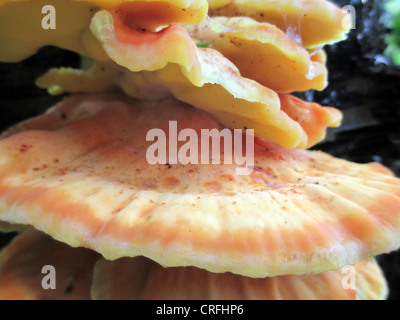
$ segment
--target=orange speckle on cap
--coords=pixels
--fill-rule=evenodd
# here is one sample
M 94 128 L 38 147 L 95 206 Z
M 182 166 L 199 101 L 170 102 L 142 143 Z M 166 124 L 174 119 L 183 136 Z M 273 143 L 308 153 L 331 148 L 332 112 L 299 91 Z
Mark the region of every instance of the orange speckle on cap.
M 167 177 L 165 178 L 164 179 L 164 187 L 168 188 L 172 188 L 176 187 L 180 184 L 180 180 L 174 177 Z

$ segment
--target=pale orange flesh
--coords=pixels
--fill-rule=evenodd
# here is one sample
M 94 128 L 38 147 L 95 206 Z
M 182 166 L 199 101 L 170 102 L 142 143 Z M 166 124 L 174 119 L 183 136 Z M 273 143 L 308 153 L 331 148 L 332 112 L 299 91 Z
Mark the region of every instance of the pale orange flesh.
M 39 129 L 18 133 L 0 142 L 0 219 L 12 223 L 30 224 L 71 245 L 91 248 L 111 259 L 127 256 L 144 255 L 166 266 L 196 266 L 214 272 L 231 272 L 252 277 L 260 277 L 290 274 L 318 273 L 339 268 L 397 248 L 399 244 L 400 214 L 400 181 L 377 164 L 361 165 L 334 158 L 323 153 L 297 150 L 287 150 L 266 140 L 256 140 L 254 171 L 250 176 L 236 176 L 237 165 L 175 165 L 171 163 L 150 166 L 146 159 L 146 152 L 153 143 L 145 140 L 148 130 L 159 128 L 168 133 L 170 120 L 177 120 L 179 131 L 190 127 L 200 135 L 200 129 L 224 129 L 207 114 L 173 100 L 158 102 L 140 102 L 112 96 L 74 97 L 42 118 L 29 122 L 24 126 Z M 47 132 L 46 126 L 59 129 Z
M 95 263 L 100 257 L 97 253 L 81 248 L 75 249 L 52 239 L 48 236 L 31 228 L 18 237 L 7 247 L 0 252 L 0 300 L 87 300 L 91 299 L 90 290 L 92 283 L 93 268 Z M 54 283 L 56 289 L 50 289 L 46 286 Z M 55 267 L 53 269 L 42 269 L 47 266 Z M 54 282 L 49 278 L 54 275 Z
M 279 93 L 306 91 L 311 89 L 322 90 L 327 86 L 327 69 L 324 62 L 315 60 L 307 50 L 287 36 L 284 32 L 275 26 L 267 23 L 259 23 L 247 17 L 235 17 L 231 18 L 217 17 L 203 21 L 200 25 L 186 25 L 185 27 L 193 38 L 210 43 L 211 47 L 219 51 L 236 65 L 243 76 L 255 80 L 261 84 Z
M 325 44 L 343 40 L 350 27 L 347 18 L 346 12 L 331 2 L 323 0 L 234 0 L 227 2 L 222 2 L 222 5 L 212 3 L 216 1 L 210 1 L 210 10 L 209 14 L 212 16 L 226 16 L 230 17 L 239 16 L 247 16 L 261 22 L 267 22 L 275 25 L 292 37 L 306 48 L 313 48 L 321 46 Z
M 351 300 L 357 299 L 368 300 L 386 299 L 387 294 L 387 284 L 377 263 L 373 261 L 360 263 L 355 266 L 341 270 L 327 272 L 316 275 L 292 276 L 282 276 L 271 278 L 255 279 L 227 273 L 217 274 L 191 267 L 164 268 L 151 260 L 142 257 L 132 258 L 122 258 L 116 261 L 106 261 L 97 254 L 87 249 L 69 247 L 52 239 L 47 235 L 30 228 L 0 252 L 0 299 L 5 300 L 121 300 L 155 299 L 172 300 L 182 299 L 221 300 Z M 54 276 L 55 289 L 42 288 L 51 282 L 50 277 Z M 51 271 L 42 271 L 45 266 L 55 268 Z
M 151 260 L 141 257 L 135 258 L 122 258 L 116 261 L 99 260 L 96 264 L 92 289 L 92 297 L 96 300 L 357 300 L 381 300 L 387 297 L 387 284 L 378 264 L 374 261 L 360 263 L 353 267 L 335 271 L 330 271 L 320 274 L 313 274 L 301 276 L 280 276 L 271 278 L 255 279 L 227 273 L 221 274 L 212 273 L 197 268 L 189 267 L 164 268 Z
M 307 102 L 290 95 L 280 95 L 281 109 L 294 120 L 299 123 L 308 136 L 308 146 L 312 146 L 324 139 L 326 135 L 326 127 L 338 127 L 342 121 L 343 115 L 338 109 L 331 107 L 323 107 L 316 103 Z

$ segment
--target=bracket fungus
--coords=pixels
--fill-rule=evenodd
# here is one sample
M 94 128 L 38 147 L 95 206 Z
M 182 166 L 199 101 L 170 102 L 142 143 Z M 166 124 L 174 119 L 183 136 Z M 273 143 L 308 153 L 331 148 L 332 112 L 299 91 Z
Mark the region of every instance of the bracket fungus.
M 75 249 L 65 244 L 55 241 L 50 237 L 39 232 L 30 227 L 20 235 L 5 249 L 0 254 L 0 300 L 7 300 L 85 300 L 90 299 L 90 295 L 94 266 L 100 257 L 100 255 L 90 250 L 81 248 Z M 46 274 L 42 268 L 47 266 L 51 266 L 55 268 L 55 276 L 54 280 L 55 286 L 52 290 L 46 290 L 46 285 L 52 285 L 52 279 L 43 279 Z
M 400 180 L 381 164 L 358 164 L 335 158 L 322 152 L 305 150 L 324 139 L 327 127 L 339 127 L 343 116 L 338 109 L 300 100 L 292 93 L 310 89 L 323 90 L 327 84 L 326 56 L 320 46 L 344 39 L 343 11 L 326 0 L 183 1 L 66 0 L 4 1 L 0 2 L 0 62 L 16 62 L 26 58 L 45 45 L 52 45 L 77 52 L 92 62 L 89 67 L 80 69 L 64 68 L 52 69 L 38 79 L 37 84 L 52 94 L 68 94 L 44 114 L 11 127 L 0 135 L 0 227 L 2 231 L 17 231 L 21 234 L 0 253 L 0 299 L 386 299 L 387 283 L 373 256 L 400 248 Z M 221 134 L 237 130 L 244 139 L 254 129 L 252 163 L 215 163 L 216 159 L 229 159 L 228 151 L 238 147 Z M 171 122 L 177 123 L 176 146 L 170 136 L 164 147 L 170 151 L 159 163 L 149 163 L 148 151 L 154 141 L 147 136 L 153 130 L 167 132 Z M 49 1 L 58 8 L 57 29 L 46 33 L 40 26 L 41 6 Z M 60 289 L 48 293 L 40 285 L 42 265 L 54 265 L 59 273 Z M 356 270 L 357 287 L 344 287 L 341 268 L 350 265 Z M 204 131 L 209 133 L 207 146 L 198 143 Z M 247 141 L 239 146 L 240 155 L 250 146 Z M 206 162 L 193 162 L 192 152 Z M 249 174 L 238 175 L 236 170 L 246 168 Z
M 348 16 L 338 7 L 329 1 L 325 0 L 224 0 L 208 0 L 210 7 L 210 15 L 231 17 L 240 16 L 247 16 L 261 22 L 267 22 L 275 25 L 301 44 L 307 49 L 319 47 L 325 44 L 330 44 L 345 39 L 348 31 Z
M 248 17 L 214 17 L 196 25 L 187 25 L 187 29 L 193 38 L 210 43 L 217 50 L 238 67 L 242 75 L 255 80 L 261 84 L 279 93 L 288 93 L 298 91 L 306 91 L 311 89 L 322 90 L 327 86 L 327 70 L 325 64 L 314 59 L 314 55 L 290 38 L 281 30 L 275 26 L 267 23 L 260 23 Z
M 141 257 L 134 258 L 123 258 L 116 261 L 108 261 L 101 259 L 96 263 L 92 291 L 92 297 L 97 300 L 139 299 L 144 300 L 182 300 L 186 299 L 195 300 L 329 300 L 351 300 L 384 299 L 387 295 L 387 289 L 384 277 L 377 263 L 373 261 L 360 263 L 355 266 L 357 279 L 355 288 L 347 289 L 343 286 L 343 275 L 341 270 L 301 276 L 283 276 L 260 279 L 245 277 L 229 273 L 217 274 L 193 267 L 164 268 L 151 260 Z

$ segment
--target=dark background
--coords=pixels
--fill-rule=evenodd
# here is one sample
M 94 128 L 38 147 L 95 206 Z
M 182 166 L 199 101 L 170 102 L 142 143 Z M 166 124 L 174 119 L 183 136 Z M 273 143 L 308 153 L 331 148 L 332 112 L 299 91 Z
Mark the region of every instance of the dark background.
M 384 36 L 388 31 L 384 24 L 386 15 L 382 7 L 383 1 L 337 0 L 336 3 L 342 7 L 351 4 L 357 9 L 357 28 L 350 33 L 348 40 L 327 48 L 330 77 L 330 86 L 322 92 L 308 91 L 303 97 L 323 104 L 337 107 L 343 111 L 345 119 L 341 128 L 330 130 L 327 140 L 315 148 L 329 153 L 335 156 L 362 163 L 377 161 L 387 166 L 400 177 L 400 68 L 393 65 L 383 53 L 386 47 Z M 36 55 L 27 60 L 17 64 L 0 64 L 0 131 L 18 122 L 41 113 L 58 101 L 61 97 L 50 97 L 47 92 L 34 87 L 34 80 L 50 68 L 64 66 L 79 67 L 80 61 L 78 55 L 47 46 Z M 389 299 L 394 300 L 400 299 L 400 251 L 378 257 L 389 283 L 391 293 Z M 9 242 L 15 234 L 0 234 L 0 248 Z

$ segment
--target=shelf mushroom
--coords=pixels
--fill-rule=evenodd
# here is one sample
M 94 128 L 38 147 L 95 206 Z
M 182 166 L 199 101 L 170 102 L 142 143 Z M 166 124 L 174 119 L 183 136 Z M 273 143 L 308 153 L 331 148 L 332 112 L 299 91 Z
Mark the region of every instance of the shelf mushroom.
M 12 223 L 30 225 L 73 247 L 85 247 L 101 253 L 107 259 L 113 260 L 123 257 L 145 256 L 166 267 L 193 266 L 215 273 L 229 272 L 252 278 L 321 273 L 359 262 L 381 253 L 396 249 L 399 244 L 395 241 L 399 222 L 398 210 L 400 181 L 379 164 L 359 165 L 333 158 L 323 153 L 301 150 L 288 150 L 274 143 L 264 140 L 257 141 L 255 148 L 255 170 L 250 176 L 235 176 L 235 165 L 149 165 L 145 158 L 146 151 L 151 144 L 144 135 L 152 128 L 168 129 L 170 119 L 174 119 L 184 128 L 190 127 L 200 133 L 204 129 L 223 129 L 210 115 L 175 100 L 166 100 L 161 104 L 112 95 L 89 96 L 83 95 L 66 99 L 45 115 L 22 124 L 13 130 L 11 136 L 0 141 L 2 158 L 0 187 L 2 203 L 7 206 L 0 213 L 0 219 Z
M 188 299 L 193 300 L 381 300 L 387 297 L 387 285 L 384 277 L 377 263 L 373 261 L 360 263 L 354 267 L 355 273 L 354 289 L 345 285 L 346 275 L 340 270 L 300 276 L 282 276 L 259 279 L 245 277 L 229 273 L 217 274 L 193 267 L 186 267 L 164 268 L 151 260 L 141 257 L 134 258 L 122 258 L 116 261 L 108 261 L 102 258 L 96 264 L 94 271 L 94 279 L 92 289 L 92 297 L 96 300 L 180 300 Z
M 193 267 L 164 268 L 151 260 L 143 257 L 129 258 L 122 258 L 116 261 L 108 261 L 93 251 L 81 248 L 73 248 L 63 243 L 54 240 L 49 236 L 30 228 L 20 235 L 4 250 L 0 253 L 0 300 L 85 300 L 89 299 L 102 300 L 143 300 L 156 299 L 160 300 L 187 299 L 205 300 L 216 299 L 242 300 L 247 299 L 270 300 L 283 299 L 287 300 L 300 299 L 314 300 L 319 299 L 349 300 L 360 299 L 384 299 L 387 295 L 387 286 L 383 275 L 377 263 L 373 261 L 359 264 L 355 266 L 356 273 L 355 288 L 345 288 L 343 274 L 340 270 L 327 272 L 316 275 L 294 276 L 285 276 L 261 279 L 256 279 L 235 275 L 231 273 L 217 274 Z M 44 267 L 55 267 L 54 272 Z M 53 284 L 53 290 L 45 290 Z
M 30 276 L 31 270 L 19 265 L 20 258 L 32 261 L 31 268 L 50 260 L 60 245 L 65 255 L 81 255 L 77 265 L 60 264 L 64 283 L 81 261 L 86 267 L 78 296 L 84 298 L 164 298 L 167 291 L 170 298 L 345 299 L 384 299 L 387 293 L 386 283 L 376 263 L 367 263 L 373 256 L 400 248 L 400 180 L 380 164 L 357 164 L 334 158 L 322 152 L 303 150 L 323 140 L 327 127 L 339 126 L 342 115 L 338 110 L 303 101 L 289 94 L 296 90 L 323 89 L 326 85 L 325 55 L 315 47 L 342 39 L 346 31 L 342 25 L 343 12 L 325 0 L 318 0 L 311 10 L 304 1 L 283 1 L 271 10 L 269 1 L 231 1 L 209 1 L 210 12 L 206 1 L 79 1 L 53 0 L 61 13 L 57 31 L 45 35 L 36 22 L 40 21 L 40 12 L 31 9 L 23 21 L 16 13 L 23 7 L 39 9 L 42 1 L 0 1 L 0 26 L 11 29 L 0 28 L 0 61 L 13 62 L 26 58 L 43 45 L 55 45 L 80 53 L 92 62 L 87 69 L 52 69 L 36 82 L 52 94 L 73 93 L 43 115 L 16 125 L 3 133 L 0 142 L 0 220 L 4 228 L 30 226 L 0 254 L 0 283 L 5 283 L 0 297 L 43 298 L 43 293 L 31 286 L 38 274 L 22 285 L 18 277 Z M 348 291 L 342 286 L 340 268 L 352 264 L 357 271 L 359 286 Z M 265 75 L 246 59 L 253 54 L 272 67 L 279 66 L 285 74 Z M 240 154 L 251 149 L 252 162 L 229 162 L 229 152 L 237 148 Z M 302 31 L 275 20 L 277 10 L 283 10 L 283 17 L 303 21 Z M 239 136 L 247 141 L 236 144 L 236 139 L 221 139 L 221 132 L 231 132 L 239 128 Z M 164 144 L 148 136 L 152 129 L 170 133 Z M 119 292 L 105 296 L 110 280 L 122 283 Z M 310 21 L 330 27 L 312 37 Z M 204 285 L 188 291 L 188 283 L 202 281 L 220 284 L 215 287 Z M 163 280 L 164 289 L 156 294 L 152 286 L 153 276 Z M 245 14 L 254 18 L 253 10 L 263 19 L 215 17 L 217 13 L 230 17 Z M 159 161 L 151 164 L 148 155 L 155 143 Z M 115 278 L 115 268 L 128 268 L 127 278 Z M 67 287 L 66 291 L 56 292 L 53 299 L 72 297 Z M 139 289 L 136 282 L 147 272 L 152 275 Z M 67 18 L 70 12 L 77 12 L 76 24 L 71 24 Z M 182 281 L 171 287 L 169 277 L 177 277 Z M 233 291 L 238 286 L 249 288 L 244 292 Z M 238 56 L 242 45 L 250 51 Z M 238 169 L 246 169 L 249 174 L 237 175 Z M 20 32 L 30 22 L 36 26 Z M 171 122 L 177 125 L 171 135 Z M 318 290 L 320 282 L 327 291 Z M 207 47 L 198 42 L 210 42 Z
M 94 266 L 100 257 L 100 255 L 90 250 L 79 248 L 72 248 L 65 244 L 56 241 L 46 235 L 31 228 L 28 228 L 8 245 L 0 254 L 0 300 L 87 300 L 91 297 L 90 293 L 91 289 Z M 46 279 L 46 275 L 50 272 L 45 268 L 50 266 L 55 269 L 51 272 L 50 277 L 54 275 L 54 279 Z

